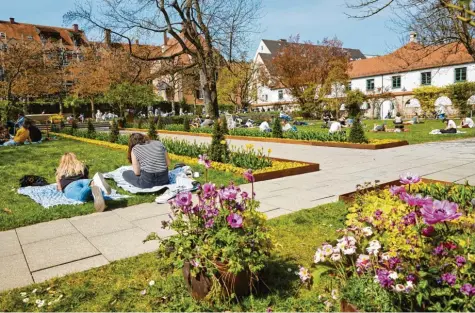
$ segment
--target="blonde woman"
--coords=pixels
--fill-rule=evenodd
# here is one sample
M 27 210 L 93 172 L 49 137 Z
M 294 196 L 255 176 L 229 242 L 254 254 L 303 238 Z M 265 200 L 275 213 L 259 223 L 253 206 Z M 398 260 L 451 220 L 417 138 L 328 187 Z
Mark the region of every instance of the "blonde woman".
M 95 174 L 92 180 L 88 179 L 89 174 L 88 167 L 78 160 L 74 153 L 65 153 L 61 158 L 59 165 L 56 171 L 56 181 L 58 191 L 64 192 L 64 195 L 68 198 L 83 202 L 89 201 L 93 196 L 95 211 L 102 212 L 106 207 L 103 194 L 111 194 L 111 189 L 100 172 Z

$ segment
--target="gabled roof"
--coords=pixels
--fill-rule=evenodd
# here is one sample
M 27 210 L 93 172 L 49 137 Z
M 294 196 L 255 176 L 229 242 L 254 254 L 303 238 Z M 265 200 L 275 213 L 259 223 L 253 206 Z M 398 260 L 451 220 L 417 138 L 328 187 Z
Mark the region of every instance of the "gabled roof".
M 280 49 L 289 44 L 289 42 L 282 40 L 270 40 L 264 39 L 262 40 L 267 47 L 270 51 L 272 56 L 276 55 Z M 358 49 L 356 49 L 342 48 L 351 56 L 349 57 L 353 60 L 364 59 L 366 58 L 364 54 Z
M 349 73 L 350 78 L 370 77 L 380 75 L 427 69 L 436 68 L 453 65 L 471 63 L 475 62 L 473 58 L 462 44 L 453 43 L 442 45 L 424 47 L 420 44 L 412 42 L 387 55 L 355 61 L 352 62 L 352 67 Z

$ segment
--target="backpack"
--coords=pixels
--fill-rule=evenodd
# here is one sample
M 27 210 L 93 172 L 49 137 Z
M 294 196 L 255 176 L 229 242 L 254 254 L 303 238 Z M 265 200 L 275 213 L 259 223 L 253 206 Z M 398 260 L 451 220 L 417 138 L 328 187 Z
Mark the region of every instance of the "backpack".
M 20 184 L 21 187 L 34 186 L 44 186 L 49 185 L 45 178 L 44 178 L 40 176 L 32 175 L 25 175 L 19 180 Z

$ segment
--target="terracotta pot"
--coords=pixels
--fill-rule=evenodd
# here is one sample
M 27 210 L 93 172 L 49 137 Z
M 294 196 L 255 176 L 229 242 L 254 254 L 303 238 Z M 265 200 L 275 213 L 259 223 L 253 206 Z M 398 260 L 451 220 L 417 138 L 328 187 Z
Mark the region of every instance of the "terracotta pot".
M 245 296 L 250 294 L 251 288 L 251 273 L 244 271 L 236 275 L 228 272 L 228 268 L 226 264 L 217 261 L 216 265 L 218 270 L 216 277 L 220 282 L 226 295 L 229 296 L 234 293 L 237 296 Z M 185 262 L 183 269 L 183 273 L 186 284 L 193 298 L 197 300 L 201 300 L 205 298 L 212 288 L 213 281 L 204 273 L 200 273 L 195 278 L 191 273 L 191 266 L 189 262 Z

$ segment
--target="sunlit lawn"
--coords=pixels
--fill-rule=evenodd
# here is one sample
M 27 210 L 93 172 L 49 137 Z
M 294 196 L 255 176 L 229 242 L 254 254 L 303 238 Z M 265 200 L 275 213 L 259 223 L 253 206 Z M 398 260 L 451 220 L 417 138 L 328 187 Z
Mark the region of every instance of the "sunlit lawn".
M 323 300 L 320 295 L 330 293 L 329 278 L 320 278 L 319 273 L 313 270 L 314 284 L 311 290 L 303 288 L 296 273 L 299 265 L 311 267 L 316 248 L 324 242 L 335 239 L 335 230 L 342 227 L 346 210 L 345 204 L 340 202 L 302 211 L 274 219 L 269 221 L 277 244 L 277 249 L 273 254 L 272 259 L 261 276 L 261 282 L 255 295 L 228 302 L 196 302 L 189 296 L 181 271 L 170 271 L 167 267 L 168 261 L 159 259 L 153 254 L 146 254 L 136 257 L 115 262 L 103 267 L 11 291 L 0 293 L 0 307 L 4 311 L 141 311 L 248 311 L 263 312 L 270 307 L 275 312 L 290 311 L 324 311 Z M 45 306 L 38 310 L 35 299 L 47 300 Z M 20 292 L 27 292 L 29 303 L 25 304 Z M 60 301 L 48 305 L 46 304 L 63 295 Z M 151 280 L 155 280 L 155 286 L 148 286 Z M 32 294 L 33 289 L 37 289 L 36 294 Z M 146 295 L 140 294 L 146 289 Z
M 59 206 L 46 209 L 37 204 L 28 197 L 18 194 L 19 180 L 23 175 L 37 175 L 45 177 L 49 183 L 54 183 L 55 171 L 61 155 L 67 152 L 73 152 L 90 167 L 91 176 L 97 172 L 105 173 L 127 164 L 125 152 L 81 142 L 62 139 L 57 141 L 48 142 L 38 145 L 33 145 L 14 147 L 0 147 L 0 171 L 2 179 L 0 186 L 0 230 L 5 230 L 22 226 L 68 217 L 89 214 L 95 211 L 92 202 L 81 205 Z M 109 201 L 107 205 L 111 208 L 124 207 L 146 202 L 153 202 L 157 194 L 148 195 L 134 195 L 130 198 L 120 201 Z M 238 183 L 244 182 L 241 177 L 228 173 L 211 170 L 208 176 L 218 184 L 225 184 L 232 180 Z M 204 168 L 194 165 L 194 169 L 202 172 Z M 129 194 L 120 188 L 119 193 Z M 115 183 L 110 181 L 112 188 L 116 187 Z

